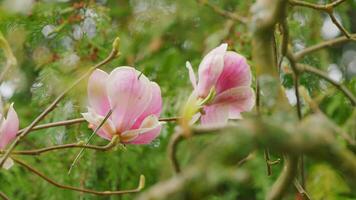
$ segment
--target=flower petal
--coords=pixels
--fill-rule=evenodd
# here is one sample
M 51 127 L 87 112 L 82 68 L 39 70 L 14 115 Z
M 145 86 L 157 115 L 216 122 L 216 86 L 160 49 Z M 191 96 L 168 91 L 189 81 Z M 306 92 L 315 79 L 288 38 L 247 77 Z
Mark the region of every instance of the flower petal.
M 152 95 L 152 85 L 145 75 L 142 74 L 138 71 L 131 67 L 119 67 L 114 70 L 110 73 L 107 87 L 107 91 L 109 98 L 110 105 L 113 110 L 112 119 L 118 132 L 123 132 L 131 128 L 140 115 L 145 111 L 151 101 Z
M 188 69 L 189 75 L 190 80 L 194 89 L 198 86 L 197 85 L 196 76 L 192 67 L 191 63 L 187 61 L 186 64 L 186 68 Z
M 148 144 L 158 136 L 160 132 L 162 126 L 158 119 L 155 115 L 151 115 L 146 118 L 145 119 L 142 123 L 141 127 L 139 129 L 131 130 L 124 132 L 121 136 L 121 141 L 125 143 L 134 144 Z
M 152 97 L 150 102 L 147 108 L 146 109 L 140 116 L 132 127 L 132 129 L 134 129 L 138 128 L 146 117 L 150 115 L 154 115 L 157 117 L 159 117 L 162 109 L 162 99 L 161 92 L 160 88 L 158 84 L 154 82 L 151 82 L 152 92 Z
M 227 123 L 229 115 L 229 105 L 223 104 L 214 104 L 216 105 L 205 106 L 204 109 L 204 114 L 201 115 L 201 124 L 205 126 L 223 126 Z
M 235 52 L 229 51 L 225 54 L 224 61 L 224 68 L 217 82 L 216 86 L 217 94 L 218 94 L 228 89 L 241 86 L 250 86 L 251 84 L 251 73 L 249 65 L 247 63 L 246 59 L 241 55 Z
M 11 104 L 9 109 L 7 115 L 6 119 L 1 123 L 0 132 L 0 149 L 3 149 L 15 138 L 19 128 L 19 119 L 17 114 L 13 107 L 13 104 Z
M 199 81 L 197 85 L 197 91 L 199 96 L 203 98 L 207 96 L 210 90 L 216 83 L 219 78 L 219 77 L 223 70 L 224 66 L 224 56 L 226 52 L 227 48 L 227 44 L 225 43 L 223 44 L 209 52 L 203 59 L 199 66 L 199 70 L 198 73 L 199 77 Z
M 104 115 L 104 116 L 109 112 L 110 108 L 109 100 L 108 100 L 106 88 L 106 83 L 108 79 L 108 74 L 100 69 L 96 69 L 91 75 L 89 78 L 88 83 L 88 91 L 89 105 L 100 115 Z
M 237 87 L 229 89 L 217 95 L 213 102 L 213 104 L 226 103 L 237 106 L 239 106 L 241 111 L 250 111 L 253 107 L 255 104 L 255 95 L 254 91 L 251 87 L 245 86 L 240 86 L 242 87 Z
M 89 108 L 87 113 L 82 113 L 82 115 L 84 118 L 84 119 L 88 121 L 93 131 L 97 130 L 96 129 L 102 122 L 105 118 L 106 117 L 97 114 L 93 109 Z M 116 133 L 115 127 L 110 118 L 108 118 L 102 126 L 97 132 L 98 135 L 103 138 L 109 140 L 113 139 L 112 138 Z

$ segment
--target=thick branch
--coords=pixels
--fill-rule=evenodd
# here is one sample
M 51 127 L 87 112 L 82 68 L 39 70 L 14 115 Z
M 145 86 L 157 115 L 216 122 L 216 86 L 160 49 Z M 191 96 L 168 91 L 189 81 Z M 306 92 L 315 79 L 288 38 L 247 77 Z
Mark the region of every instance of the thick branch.
M 113 48 L 108 57 L 104 59 L 104 60 L 92 67 L 78 79 L 71 85 L 60 94 L 38 117 L 34 118 L 36 119 L 19 135 L 18 135 L 14 141 L 7 150 L 5 154 L 3 156 L 0 161 L 0 168 L 4 163 L 6 159 L 7 159 L 11 152 L 13 150 L 23 137 L 25 137 L 37 124 L 49 114 L 66 95 L 66 94 L 76 86 L 83 80 L 89 76 L 94 70 L 108 63 L 118 56 L 119 50 L 119 38 L 116 38 L 113 44 Z
M 49 178 L 29 165 L 22 161 L 18 159 L 14 158 L 12 158 L 15 162 L 30 171 L 43 179 L 49 183 L 59 188 L 81 192 L 86 193 L 97 195 L 107 196 L 108 195 L 119 195 L 139 192 L 143 189 L 145 182 L 145 178 L 142 174 L 140 177 L 140 180 L 137 188 L 135 189 L 116 191 L 97 191 L 89 189 L 70 186 L 61 184 Z
M 220 176 L 222 171 L 232 166 L 236 167 L 236 161 L 245 156 L 246 152 L 250 152 L 256 148 L 269 148 L 273 151 L 286 154 L 292 158 L 302 154 L 309 156 L 317 160 L 325 161 L 341 171 L 353 190 L 356 186 L 356 158 L 354 154 L 337 143 L 334 137 L 333 129 L 329 123 L 316 115 L 309 118 L 305 119 L 300 123 L 285 122 L 281 123 L 275 120 L 246 119 L 237 123 L 237 125 L 228 126 L 224 128 L 215 127 L 198 127 L 192 129 L 192 135 L 201 134 L 216 134 L 215 142 L 210 145 L 201 152 L 199 157 L 195 159 L 195 162 L 188 165 L 185 170 L 168 180 L 160 182 L 152 187 L 140 196 L 139 200 L 154 199 L 164 199 L 169 196 L 172 199 L 175 195 L 182 195 L 189 194 L 190 189 L 189 184 L 201 184 L 205 189 L 208 182 L 207 175 L 215 177 Z M 290 165 L 295 162 L 292 159 L 288 165 L 292 168 L 286 168 L 285 174 L 280 179 L 277 189 L 278 196 L 282 196 L 288 184 L 293 183 L 293 176 L 296 165 Z M 224 151 L 218 151 L 216 150 L 224 147 Z M 207 192 L 212 191 L 210 187 L 205 190 Z

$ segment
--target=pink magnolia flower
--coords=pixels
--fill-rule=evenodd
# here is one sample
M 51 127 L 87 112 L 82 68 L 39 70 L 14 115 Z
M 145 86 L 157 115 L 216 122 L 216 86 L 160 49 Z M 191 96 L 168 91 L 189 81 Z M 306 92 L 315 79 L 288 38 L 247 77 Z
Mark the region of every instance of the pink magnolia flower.
M 190 80 L 194 88 L 194 91 L 191 97 L 199 99 L 204 102 L 202 106 L 201 123 L 204 125 L 223 125 L 227 123 L 228 119 L 240 119 L 241 117 L 240 113 L 251 110 L 255 103 L 255 97 L 253 89 L 251 87 L 251 73 L 250 68 L 243 56 L 233 51 L 227 51 L 227 44 L 221 44 L 221 45 L 210 51 L 203 59 L 199 66 L 198 75 L 199 79 L 197 83 L 196 77 L 192 68 L 191 64 L 187 61 L 187 67 L 189 71 Z
M 5 149 L 6 146 L 15 138 L 19 128 L 19 120 L 16 112 L 13 107 L 13 104 L 11 104 L 9 110 L 8 110 L 6 118 L 4 117 L 4 113 L 2 112 L 0 112 L 0 149 Z
M 116 134 L 119 138 L 121 143 L 134 144 L 148 144 L 159 135 L 161 128 L 161 124 L 159 118 L 162 107 L 162 100 L 160 88 L 155 82 L 151 82 L 145 75 L 131 67 L 118 67 L 109 74 L 103 71 L 98 69 L 93 72 L 89 79 L 88 86 L 88 93 L 89 103 L 88 112 L 81 115 L 90 123 L 90 127 L 94 130 L 99 126 L 107 114 L 112 110 L 112 113 L 97 133 L 101 137 L 110 141 Z

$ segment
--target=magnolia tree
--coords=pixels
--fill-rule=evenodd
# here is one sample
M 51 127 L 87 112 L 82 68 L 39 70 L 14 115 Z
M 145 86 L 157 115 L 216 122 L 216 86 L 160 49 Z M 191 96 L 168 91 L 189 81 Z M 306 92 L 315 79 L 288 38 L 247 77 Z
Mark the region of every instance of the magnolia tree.
M 4 199 L 134 199 L 356 199 L 355 110 L 355 34 L 350 33 L 355 24 L 350 20 L 355 14 L 356 2 L 337 0 L 322 4 L 296 0 L 263 0 L 241 2 L 223 1 L 214 4 L 209 1 L 111 1 L 48 2 L 44 1 L 6 0 L 1 4 L 0 25 L 1 68 L 0 83 L 0 196 Z M 342 64 L 331 64 L 327 73 L 323 66 L 336 62 Z M 344 48 L 342 55 L 335 46 Z

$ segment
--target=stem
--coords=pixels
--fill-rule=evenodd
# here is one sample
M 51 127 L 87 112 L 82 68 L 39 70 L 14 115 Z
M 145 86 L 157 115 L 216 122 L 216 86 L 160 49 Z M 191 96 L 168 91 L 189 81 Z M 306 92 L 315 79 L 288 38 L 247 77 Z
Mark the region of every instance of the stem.
M 37 170 L 24 162 L 16 158 L 12 158 L 14 161 L 23 167 L 35 174 L 49 183 L 59 188 L 81 192 L 86 193 L 97 195 L 101 195 L 105 196 L 110 195 L 119 195 L 131 193 L 135 193 L 139 192 L 143 189 L 145 182 L 145 178 L 142 174 L 140 177 L 140 180 L 137 188 L 135 189 L 124 190 L 118 191 L 97 191 L 89 189 L 70 186 L 61 184 L 49 178 L 42 173 Z
M 119 38 L 116 38 L 113 44 L 113 48 L 109 55 L 109 56 L 99 63 L 92 67 L 78 79 L 71 85 L 60 94 L 38 117 L 34 118 L 36 119 L 27 127 L 26 127 L 24 131 L 19 135 L 16 138 L 12 143 L 3 156 L 0 161 L 0 168 L 2 167 L 5 161 L 13 150 L 23 137 L 25 137 L 37 124 L 49 114 L 66 95 L 66 94 L 76 86 L 83 80 L 89 76 L 94 70 L 108 63 L 118 56 L 119 50 L 118 51 Z

